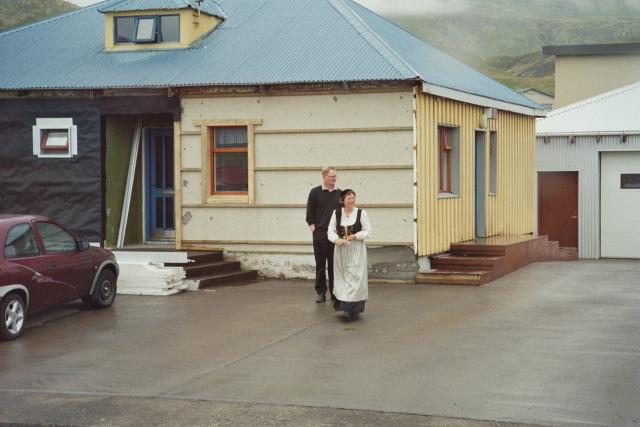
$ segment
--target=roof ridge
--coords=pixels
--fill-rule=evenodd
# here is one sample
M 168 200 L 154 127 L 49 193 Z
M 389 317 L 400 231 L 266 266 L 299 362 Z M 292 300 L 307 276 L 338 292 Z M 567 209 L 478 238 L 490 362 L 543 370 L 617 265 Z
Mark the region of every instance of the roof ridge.
M 360 35 L 397 71 L 401 74 L 405 74 L 402 69 L 403 68 L 415 77 L 421 77 L 419 73 L 408 63 L 381 37 L 369 27 L 359 14 L 346 4 L 344 0 L 327 0 L 347 21 L 354 29 Z
M 572 111 L 581 109 L 590 105 L 609 98 L 619 95 L 637 88 L 640 84 L 640 81 L 611 90 L 577 102 L 566 106 L 554 111 L 551 111 L 546 118 L 552 118 Z
M 3 32 L 0 32 L 0 36 L 2 36 L 15 33 L 16 32 L 31 28 L 66 17 L 72 15 L 86 11 L 97 7 L 102 4 L 115 0 L 104 0 L 95 4 L 87 6 L 74 10 L 66 12 L 34 22 L 14 28 L 8 30 Z

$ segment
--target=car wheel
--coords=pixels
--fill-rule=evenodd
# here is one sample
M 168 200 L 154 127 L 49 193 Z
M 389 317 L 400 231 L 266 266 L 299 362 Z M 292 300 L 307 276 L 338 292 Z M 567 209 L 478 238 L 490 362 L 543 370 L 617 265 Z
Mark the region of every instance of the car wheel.
M 0 312 L 2 315 L 2 321 L 0 324 L 0 335 L 3 339 L 8 340 L 17 338 L 22 334 L 26 315 L 25 305 L 21 297 L 16 294 L 10 294 L 3 299 L 0 308 Z
M 92 293 L 88 298 L 88 302 L 95 308 L 104 308 L 112 305 L 116 297 L 117 287 L 115 274 L 109 270 L 103 270 L 99 275 Z

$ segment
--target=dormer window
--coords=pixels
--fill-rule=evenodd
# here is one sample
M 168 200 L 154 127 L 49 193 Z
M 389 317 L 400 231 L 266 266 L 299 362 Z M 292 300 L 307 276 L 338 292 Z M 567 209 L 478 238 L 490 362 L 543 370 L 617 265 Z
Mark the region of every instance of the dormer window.
M 106 6 L 98 11 L 104 14 L 104 45 L 106 51 L 119 52 L 142 50 L 163 50 L 187 48 L 210 34 L 220 24 L 226 19 L 224 12 L 214 0 L 120 0 L 107 2 Z
M 163 43 L 171 43 L 180 42 L 180 15 L 164 15 L 152 16 L 146 15 L 144 16 L 133 16 L 115 17 L 115 27 L 114 44 Z

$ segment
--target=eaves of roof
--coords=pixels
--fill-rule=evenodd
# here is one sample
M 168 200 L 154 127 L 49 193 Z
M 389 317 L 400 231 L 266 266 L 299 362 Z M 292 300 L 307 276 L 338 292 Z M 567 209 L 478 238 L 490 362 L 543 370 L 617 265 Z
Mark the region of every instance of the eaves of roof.
M 640 54 L 640 43 L 614 43 L 612 44 L 598 44 L 576 45 L 553 45 L 543 46 L 543 55 L 568 56 L 591 55 L 615 55 L 636 54 Z
M 563 107 L 549 112 L 546 118 L 536 120 L 536 135 L 541 136 L 568 135 L 599 135 L 629 133 L 639 133 L 638 118 L 640 114 L 640 81 Z

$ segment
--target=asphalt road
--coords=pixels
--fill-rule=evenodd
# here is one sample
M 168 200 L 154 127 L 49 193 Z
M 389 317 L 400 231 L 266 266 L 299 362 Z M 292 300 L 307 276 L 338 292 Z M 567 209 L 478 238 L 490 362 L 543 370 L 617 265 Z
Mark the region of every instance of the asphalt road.
M 0 343 L 0 424 L 53 425 L 240 425 L 495 426 L 508 424 L 638 426 L 640 414 L 640 261 L 601 260 L 595 261 L 536 263 L 482 287 L 415 285 L 372 285 L 365 313 L 357 322 L 347 323 L 326 304 L 315 304 L 312 283 L 301 281 L 273 281 L 165 297 L 119 296 L 112 309 L 92 311 L 75 302 L 33 317 L 22 339 Z

